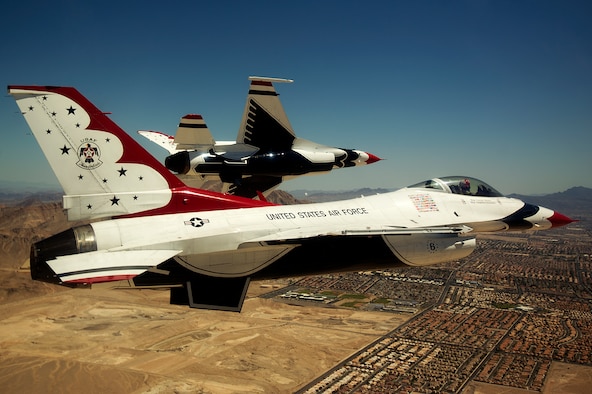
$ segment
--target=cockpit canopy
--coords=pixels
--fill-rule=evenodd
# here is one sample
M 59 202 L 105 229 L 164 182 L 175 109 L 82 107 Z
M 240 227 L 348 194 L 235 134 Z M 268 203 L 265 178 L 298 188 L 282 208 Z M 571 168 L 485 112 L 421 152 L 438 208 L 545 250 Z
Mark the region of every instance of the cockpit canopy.
M 422 188 L 456 194 L 477 196 L 490 197 L 503 197 L 502 194 L 484 182 L 475 178 L 463 176 L 447 176 L 449 177 L 436 178 L 408 186 L 408 188 Z

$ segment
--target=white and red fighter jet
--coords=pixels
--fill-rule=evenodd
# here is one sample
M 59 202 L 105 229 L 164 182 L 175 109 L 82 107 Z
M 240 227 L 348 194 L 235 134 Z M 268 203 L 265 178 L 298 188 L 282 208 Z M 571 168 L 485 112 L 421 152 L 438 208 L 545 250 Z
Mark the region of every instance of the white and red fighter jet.
M 181 118 L 175 137 L 156 131 L 139 131 L 137 132 L 171 153 L 165 160 L 165 166 L 177 174 L 180 179 L 189 186 L 202 187 L 208 180 L 222 181 L 222 192 L 244 197 L 253 198 L 261 194 L 266 195 L 283 182 L 304 175 L 327 173 L 334 169 L 365 165 L 380 161 L 379 157 L 361 150 L 330 147 L 297 137 L 287 117 L 273 84 L 291 82 L 293 80 L 265 77 L 249 77 L 251 82 L 243 114 L 236 141 L 215 141 L 202 116 L 196 114 L 186 115 Z
M 135 287 L 160 285 L 171 287 L 171 303 L 207 308 L 240 311 L 249 282 L 253 279 L 375 269 L 405 265 L 420 266 L 460 259 L 473 252 L 478 232 L 542 230 L 567 224 L 573 220 L 552 210 L 505 197 L 484 182 L 468 177 L 446 177 L 434 179 L 392 192 L 344 201 L 286 206 L 188 187 L 74 88 L 42 86 L 9 86 L 8 91 L 13 96 L 64 190 L 63 206 L 70 220 L 104 219 L 70 229 L 34 244 L 31 249 L 30 263 L 32 279 L 66 285 L 80 285 L 116 281 Z

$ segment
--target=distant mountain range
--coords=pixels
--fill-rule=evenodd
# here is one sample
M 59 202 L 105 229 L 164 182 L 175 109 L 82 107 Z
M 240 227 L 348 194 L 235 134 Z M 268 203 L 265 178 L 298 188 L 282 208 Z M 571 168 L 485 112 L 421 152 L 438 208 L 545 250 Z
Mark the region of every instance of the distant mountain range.
M 36 199 L 44 202 L 57 201 L 61 201 L 63 193 L 60 187 L 46 184 L 32 183 L 1 180 L 0 183 L 0 203 L 18 203 L 27 199 Z
M 4 191 L 0 190 L 0 203 L 9 204 L 17 204 L 25 200 L 37 200 L 43 202 L 48 202 L 61 201 L 64 192 L 58 191 L 44 191 L 16 192 Z

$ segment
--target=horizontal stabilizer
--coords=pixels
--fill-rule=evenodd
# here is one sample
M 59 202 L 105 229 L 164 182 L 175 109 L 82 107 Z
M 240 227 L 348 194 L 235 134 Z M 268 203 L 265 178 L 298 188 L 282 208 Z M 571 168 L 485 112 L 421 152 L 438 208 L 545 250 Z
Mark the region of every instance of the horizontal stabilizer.
M 83 260 L 79 254 L 61 256 L 54 260 L 46 261 L 50 268 L 55 272 L 62 282 L 77 283 L 94 283 L 117 280 L 123 280 L 132 278 L 138 275 L 181 252 L 178 250 L 138 250 L 106 251 L 85 252 Z
M 142 136 L 153 142 L 157 145 L 165 149 L 171 154 L 177 153 L 177 145 L 175 142 L 175 137 L 156 131 L 139 130 L 138 133 Z

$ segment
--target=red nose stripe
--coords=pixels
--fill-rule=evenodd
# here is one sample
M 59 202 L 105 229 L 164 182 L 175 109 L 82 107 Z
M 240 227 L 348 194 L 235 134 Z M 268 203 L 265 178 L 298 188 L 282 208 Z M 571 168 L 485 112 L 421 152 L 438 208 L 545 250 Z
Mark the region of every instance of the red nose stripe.
M 557 212 L 553 212 L 555 213 L 550 217 L 548 219 L 551 223 L 553 228 L 554 227 L 558 227 L 566 225 L 575 221 L 575 220 L 572 219 L 564 215 Z
M 366 152 L 369 157 L 367 161 L 366 160 L 366 164 L 371 164 L 373 163 L 381 160 L 381 158 L 377 157 L 377 156 L 370 153 Z

